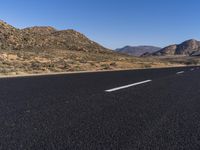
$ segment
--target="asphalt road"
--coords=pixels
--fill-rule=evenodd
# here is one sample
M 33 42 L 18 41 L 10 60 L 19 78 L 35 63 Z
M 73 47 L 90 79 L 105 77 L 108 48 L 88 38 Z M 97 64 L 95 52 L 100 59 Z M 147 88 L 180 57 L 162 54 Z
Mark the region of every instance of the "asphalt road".
M 36 150 L 97 150 L 131 150 L 138 149 L 142 150 L 159 149 L 163 150 L 167 149 L 171 150 L 186 149 L 184 150 L 200 149 L 200 69 L 197 67 L 186 67 L 185 68 L 155 69 L 128 71 L 93 73 L 43 76 L 37 77 L 32 77 L 10 78 L 0 79 L 0 149 L 5 150 L 27 150 L 31 149 Z

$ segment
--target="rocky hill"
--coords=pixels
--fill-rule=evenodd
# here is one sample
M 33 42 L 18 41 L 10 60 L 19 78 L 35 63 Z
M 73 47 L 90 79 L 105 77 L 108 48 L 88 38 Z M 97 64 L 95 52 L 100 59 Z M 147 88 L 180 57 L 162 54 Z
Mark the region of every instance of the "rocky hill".
M 118 52 L 123 53 L 134 56 L 140 56 L 144 54 L 145 53 L 152 53 L 157 51 L 161 49 L 160 47 L 150 46 L 134 46 L 136 47 L 132 46 L 125 46 L 125 47 L 117 49 L 115 50 Z
M 199 41 L 192 39 L 190 40 L 188 40 L 180 44 L 176 44 L 168 46 L 154 53 L 153 54 L 153 55 L 158 56 L 167 56 L 180 55 L 184 55 L 189 56 L 193 54 L 194 53 L 198 53 L 196 52 L 200 51 L 200 41 Z
M 14 27 L 2 21 L 0 21 L 0 49 L 9 50 L 16 50 L 39 49 L 64 49 L 71 50 L 84 51 L 88 51 L 99 52 L 109 50 L 92 41 L 82 34 L 76 31 L 72 30 L 66 30 L 58 31 L 55 29 L 51 27 L 34 27 L 22 29 L 21 30 Z
M 22 75 L 27 74 L 48 73 L 63 72 L 86 71 L 109 70 L 129 69 L 159 67 L 167 67 L 188 64 L 183 60 L 181 64 L 177 61 L 169 62 L 169 60 L 162 60 L 158 57 L 159 58 L 143 58 L 135 57 L 124 54 L 118 53 L 105 48 L 97 43 L 92 41 L 82 34 L 74 30 L 57 30 L 52 27 L 46 26 L 38 27 L 38 26 L 22 29 L 18 29 L 0 20 L 0 75 Z M 199 63 L 195 60 L 195 64 Z M 140 52 L 143 53 L 144 51 Z

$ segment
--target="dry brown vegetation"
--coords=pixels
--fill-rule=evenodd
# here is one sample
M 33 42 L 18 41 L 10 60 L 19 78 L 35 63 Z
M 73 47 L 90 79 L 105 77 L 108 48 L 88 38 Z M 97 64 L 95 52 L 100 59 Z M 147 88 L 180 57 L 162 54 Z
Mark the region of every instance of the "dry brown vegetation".
M 4 51 L 0 51 L 0 75 L 16 75 L 33 74 L 42 73 L 65 72 L 88 71 L 108 70 L 131 69 L 148 68 L 165 67 L 169 67 L 187 65 L 193 65 L 188 63 L 193 61 L 196 65 L 196 59 L 192 60 L 183 61 L 187 59 L 182 59 L 178 60 L 174 58 L 155 58 L 157 57 L 151 58 L 140 58 L 123 55 L 111 52 L 104 52 L 96 54 L 97 53 L 87 53 L 79 51 L 63 50 L 49 50 L 19 51 L 8 50 Z
M 44 73 L 65 72 L 88 71 L 108 70 L 131 69 L 163 67 L 167 67 L 197 64 L 200 62 L 197 58 L 184 58 L 182 57 L 178 59 L 173 57 L 147 57 L 139 58 L 117 53 L 105 48 L 97 43 L 90 40 L 85 36 L 77 31 L 71 30 L 65 30 L 59 31 L 51 27 L 35 27 L 23 29 L 18 29 L 0 20 L 0 75 L 18 75 L 31 74 Z

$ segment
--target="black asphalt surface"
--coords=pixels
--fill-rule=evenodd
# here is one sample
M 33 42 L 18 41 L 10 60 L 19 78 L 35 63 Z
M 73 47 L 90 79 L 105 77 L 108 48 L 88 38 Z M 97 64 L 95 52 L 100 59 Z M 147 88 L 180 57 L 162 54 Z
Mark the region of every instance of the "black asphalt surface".
M 157 69 L 126 71 L 76 74 L 31 77 L 11 78 L 0 79 L 0 149 L 3 150 L 63 150 L 136 150 L 180 150 L 196 150 L 200 149 L 200 69 L 197 67 L 187 67 L 183 68 Z M 104 91 L 117 87 L 142 81 L 151 79 L 152 82 L 132 87 L 109 93 Z M 181 74 L 176 73 L 181 71 L 185 72 Z

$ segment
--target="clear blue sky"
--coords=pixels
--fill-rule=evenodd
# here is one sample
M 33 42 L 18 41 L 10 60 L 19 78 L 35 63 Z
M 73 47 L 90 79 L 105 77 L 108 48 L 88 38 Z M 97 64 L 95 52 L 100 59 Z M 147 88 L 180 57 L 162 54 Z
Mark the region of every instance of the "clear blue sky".
M 28 26 L 41 25 L 46 25 L 53 26 L 58 29 L 67 29 L 72 28 L 81 32 L 93 40 L 109 48 L 115 48 L 122 47 L 126 45 L 146 45 L 165 46 L 174 43 L 179 43 L 187 39 L 194 38 L 200 40 L 200 0 L 1 0 L 0 9 L 0 19 L 19 28 L 23 28 Z

